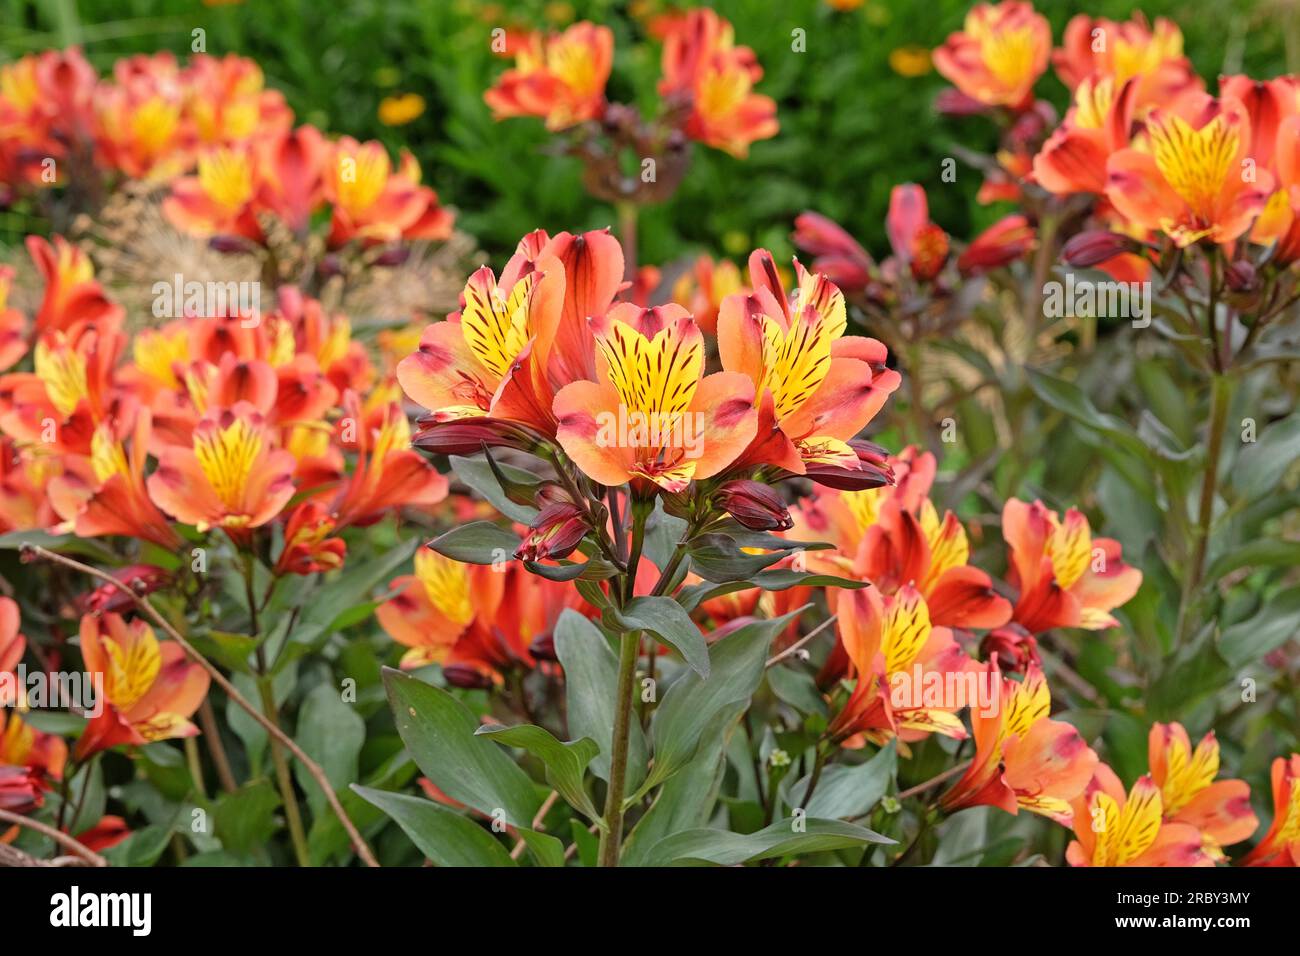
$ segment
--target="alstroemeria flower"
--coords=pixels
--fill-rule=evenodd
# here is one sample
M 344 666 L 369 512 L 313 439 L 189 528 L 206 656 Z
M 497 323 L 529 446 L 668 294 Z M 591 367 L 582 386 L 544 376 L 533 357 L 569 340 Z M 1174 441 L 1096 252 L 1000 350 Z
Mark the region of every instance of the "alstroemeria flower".
M 731 260 L 715 260 L 707 255 L 701 255 L 695 261 L 692 268 L 682 274 L 673 286 L 671 300 L 684 305 L 691 313 L 702 330 L 709 335 L 716 334 L 718 314 L 721 306 L 728 296 L 744 291 L 740 270 Z
M 48 777 L 54 780 L 61 780 L 67 756 L 67 747 L 62 737 L 38 730 L 22 720 L 18 712 L 0 708 L 0 767 L 9 766 L 25 767 L 37 772 L 41 778 Z
M 544 36 L 539 33 L 529 34 L 524 42 L 517 45 L 515 67 L 506 71 L 483 96 L 497 120 L 521 116 L 545 117 L 547 128 L 553 131 L 562 130 L 585 121 L 599 118 L 605 110 L 605 87 L 612 65 L 614 39 L 610 28 L 582 21 L 567 28 L 563 33 Z
M 280 91 L 266 89 L 262 70 L 254 60 L 234 54 L 218 57 L 205 54 L 195 54 L 180 75 L 187 94 L 185 105 L 186 113 L 200 142 L 207 144 L 229 144 L 272 135 L 285 131 L 292 123 L 293 115 Z
M 145 470 L 152 431 L 150 410 L 141 408 L 136 414 L 129 450 L 106 421 L 97 427 L 91 441 L 90 474 L 70 468 L 50 481 L 49 492 L 52 505 L 75 534 L 84 537 L 120 535 L 151 541 L 168 550 L 178 547 L 181 540 L 167 519 L 150 498 L 145 483 Z
M 690 111 L 683 127 L 686 136 L 741 158 L 747 156 L 750 143 L 777 135 L 779 127 L 776 117 L 776 102 L 769 97 L 753 92 L 753 85 L 762 78 L 762 70 L 752 49 L 735 45 L 733 26 L 710 9 L 699 8 L 688 11 L 664 36 L 663 73 L 658 92 L 672 103 L 675 99 L 684 102 Z
M 933 732 L 963 740 L 968 734 L 956 712 L 975 701 L 951 698 L 943 693 L 937 701 L 926 690 L 927 683 L 945 687 L 959 681 L 966 686 L 964 675 L 980 670 L 980 665 L 964 653 L 947 627 L 933 627 L 925 600 L 917 589 L 908 584 L 892 596 L 883 596 L 874 588 L 839 591 L 836 607 L 837 630 L 858 681 L 850 697 L 832 721 L 828 732 L 837 740 L 851 742 L 859 735 L 881 745 L 896 736 L 903 742 L 917 741 Z
M 1255 243 L 1275 246 L 1270 259 L 1283 267 L 1300 259 L 1300 82 L 1291 77 L 1284 77 L 1263 83 L 1256 83 L 1244 77 L 1228 77 L 1221 81 L 1224 96 L 1241 102 L 1251 118 L 1253 160 L 1274 174 L 1275 187 L 1249 234 L 1250 240 Z
M 57 330 L 75 334 L 81 329 L 93 324 L 103 330 L 117 327 L 125 316 L 122 307 L 110 301 L 95 278 L 92 263 L 84 250 L 68 242 L 61 236 L 55 235 L 52 243 L 35 235 L 26 238 L 27 250 L 45 282 L 44 296 L 35 319 L 37 333 Z
M 1142 583 L 1142 572 L 1122 562 L 1119 542 L 1106 538 L 1093 538 L 1086 517 L 1074 508 L 1067 511 L 1063 520 L 1037 500 L 1031 504 L 1010 498 L 1003 507 L 1002 531 L 1011 551 L 1011 582 L 1021 589 L 1012 619 L 1034 634 L 1060 626 L 1097 630 L 1119 625 L 1109 612 L 1132 598 Z
M 7 370 L 19 361 L 27 352 L 29 347 L 26 332 L 26 319 L 20 311 L 9 306 L 8 299 L 15 271 L 9 266 L 0 266 L 0 371 Z
M 192 138 L 184 121 L 183 91 L 175 56 L 164 52 L 152 55 L 139 54 L 119 60 L 114 66 L 114 83 L 101 84 L 96 93 L 96 104 L 98 160 L 134 179 L 164 183 L 186 169 L 192 161 Z
M 6 596 L 0 596 L 0 675 L 12 674 L 23 657 L 26 647 L 26 638 L 20 631 L 21 624 L 19 607 L 13 599 Z M 0 708 L 13 706 L 19 703 L 16 686 L 7 680 L 0 684 Z
M 1015 109 L 1024 108 L 1033 96 L 1033 86 L 1047 67 L 1052 45 L 1051 29 L 1046 19 L 1035 12 L 1031 4 L 1017 0 L 1007 0 L 996 5 L 980 3 L 967 13 L 962 31 L 950 34 L 944 45 L 933 51 L 934 67 L 964 94 L 987 106 L 1006 106 Z
M 733 463 L 755 435 L 754 382 L 740 372 L 724 371 L 704 376 L 705 351 L 702 333 L 687 312 L 675 304 L 645 310 L 624 302 L 591 324 L 599 353 L 598 381 L 573 382 L 559 391 L 554 402 L 558 442 L 586 476 L 603 485 L 618 486 L 631 481 L 640 492 L 657 486 L 671 493 L 682 492 L 691 481 L 715 476 Z
M 381 410 L 379 422 L 372 436 L 370 427 L 362 417 L 360 400 L 355 392 L 349 392 L 344 401 L 344 423 L 355 425 L 357 458 L 353 472 L 345 481 L 334 506 L 334 512 L 339 526 L 350 525 L 362 526 L 373 523 L 390 511 L 405 506 L 429 507 L 445 499 L 449 485 L 448 480 L 411 447 L 410 423 L 398 402 L 389 403 Z
M 946 231 L 929 220 L 927 195 L 921 186 L 914 184 L 901 184 L 892 188 L 886 223 L 887 231 L 896 262 L 901 266 L 908 268 L 913 278 L 919 282 L 930 281 L 938 275 L 948 258 L 950 244 Z
M 719 351 L 724 369 L 749 377 L 758 406 L 757 436 L 741 460 L 745 464 L 770 464 L 796 475 L 808 473 L 809 466 L 825 464 L 856 472 L 862 468 L 857 452 L 847 443 L 868 424 L 902 380 L 897 372 L 885 368 L 886 346 L 874 339 L 844 335 L 847 319 L 843 294 L 824 275 L 809 273 L 795 260 L 799 286 L 793 297 L 786 297 L 770 253 L 759 249 L 750 256 L 749 269 L 753 293 L 733 295 L 724 301 L 718 320 Z
M 196 425 L 190 446 L 167 446 L 160 450 L 158 467 L 145 483 L 154 503 L 181 522 L 195 526 L 201 532 L 218 526 L 237 537 L 274 519 L 295 493 L 292 478 L 296 464 L 293 454 L 277 446 L 262 414 L 250 403 L 242 401 L 227 409 L 215 408 Z
M 1271 781 L 1274 810 L 1273 821 L 1267 833 L 1242 861 L 1242 865 L 1281 867 L 1300 867 L 1300 754 L 1291 754 L 1289 758 L 1278 757 L 1272 762 Z
M 332 158 L 325 164 L 324 193 L 334 206 L 329 244 L 335 248 L 355 239 L 369 244 L 392 242 L 402 239 L 446 239 L 451 233 L 454 215 L 439 205 L 436 193 L 428 187 L 420 185 L 421 173 L 418 163 L 410 153 L 403 151 L 398 169 L 394 172 L 387 150 L 377 141 L 360 143 L 349 137 L 342 137 L 334 145 Z
M 150 626 L 139 617 L 128 622 L 112 612 L 103 616 L 84 615 L 80 627 L 80 645 L 87 672 L 102 676 L 103 711 L 90 719 L 75 748 L 76 759 L 82 761 L 101 750 L 121 744 L 141 745 L 158 740 L 198 735 L 198 728 L 189 720 L 207 695 L 210 677 L 200 664 L 189 661 L 183 649 L 174 642 L 159 642 Z
M 1160 788 L 1150 776 L 1141 776 L 1126 796 L 1121 782 L 1108 765 L 1099 764 L 1092 779 L 1073 804 L 1073 828 L 1076 839 L 1067 846 L 1066 859 L 1071 866 L 1117 867 L 1169 867 L 1214 866 L 1214 859 L 1203 850 L 1201 832 L 1189 824 L 1166 821 Z
M 852 565 L 852 573 L 888 595 L 911 583 L 924 595 L 932 622 L 950 627 L 989 628 L 1005 625 L 1012 617 L 1012 604 L 995 592 L 989 574 L 968 564 L 969 544 L 964 526 L 950 510 L 941 519 L 928 497 L 915 514 L 901 507 L 897 499 L 888 500 L 881 506 L 875 521 L 866 530 Z
M 1082 192 L 1103 195 L 1107 184 L 1106 164 L 1112 154 L 1128 146 L 1137 84 L 1132 80 L 1121 84 L 1111 75 L 1093 74 L 1082 80 L 1074 92 L 1074 102 L 1061 125 L 1050 135 L 1033 161 L 1034 179 L 1045 189 L 1055 194 Z
M 565 272 L 559 260 L 550 255 L 539 257 L 533 270 L 524 272 L 525 261 L 517 254 L 503 272 L 500 286 L 490 267 L 483 266 L 471 276 L 462 293 L 463 308 L 443 322 L 430 324 L 422 334 L 419 350 L 398 363 L 396 376 L 409 398 L 432 411 L 434 420 L 452 420 L 487 416 L 523 424 L 546 436 L 556 433 L 552 406 L 554 391 L 546 369 L 562 314 Z
M 263 231 L 254 214 L 252 203 L 257 191 L 252 148 L 247 145 L 214 147 L 198 155 L 196 175 L 177 179 L 172 185 L 171 194 L 164 199 L 162 207 L 165 217 L 178 228 L 195 236 L 241 236 L 259 243 L 263 237 Z
M 846 231 L 831 219 L 814 212 L 804 212 L 796 217 L 792 240 L 798 248 L 814 257 L 811 267 L 814 272 L 823 274 L 844 292 L 851 295 L 865 291 L 872 280 L 875 264 L 868 252 Z
M 1216 100 L 1204 95 L 1189 98 L 1185 107 L 1177 109 L 1154 108 L 1131 146 L 1113 154 L 1108 163 L 1106 197 L 1133 226 L 1166 233 L 1180 248 L 1206 238 L 1221 245 L 1242 236 L 1264 209 L 1274 185 L 1271 172 L 1258 168 L 1253 182 L 1243 175 L 1242 160 L 1250 156 L 1250 120 L 1239 100 Z
M 980 805 L 995 806 L 1015 815 L 1022 808 L 1069 827 L 1074 822 L 1071 802 L 1077 799 L 1093 776 L 1099 759 L 1071 724 L 1049 719 L 1051 700 L 1047 681 L 1038 666 L 1029 667 L 1022 682 L 1000 675 L 995 663 L 990 662 L 984 672 L 999 696 L 986 707 L 971 703 L 970 714 L 976 753 L 971 765 L 956 785 L 943 796 L 942 803 L 948 811 Z
M 330 571 L 342 567 L 346 554 L 346 542 L 334 534 L 338 524 L 321 502 L 307 501 L 295 508 L 285 524 L 283 548 L 274 569 L 277 576 L 290 573 L 304 575 Z
M 958 271 L 964 276 L 973 276 L 1004 266 L 1022 258 L 1033 248 L 1036 241 L 1036 232 L 1024 215 L 1014 213 L 999 220 L 975 237 L 957 258 Z
M 1157 18 L 1153 29 L 1140 12 L 1124 23 L 1080 14 L 1072 18 L 1065 29 L 1061 48 L 1053 51 L 1052 59 L 1056 72 L 1067 87 L 1075 91 L 1088 77 L 1109 78 L 1117 91 L 1131 79 L 1135 80 L 1132 107 L 1137 118 L 1143 118 L 1151 106 L 1170 106 L 1182 95 L 1202 90 L 1203 83 L 1183 53 L 1183 39 L 1179 26 L 1164 17 Z
M 1192 825 L 1201 833 L 1206 853 L 1219 862 L 1226 859 L 1221 848 L 1246 840 L 1258 827 L 1258 820 L 1251 808 L 1249 786 L 1245 781 L 1234 779 L 1215 781 L 1219 768 L 1219 745 L 1212 731 L 1206 734 L 1193 750 L 1187 731 L 1180 723 L 1154 723 L 1149 734 L 1149 765 L 1151 777 L 1161 789 L 1164 820 Z

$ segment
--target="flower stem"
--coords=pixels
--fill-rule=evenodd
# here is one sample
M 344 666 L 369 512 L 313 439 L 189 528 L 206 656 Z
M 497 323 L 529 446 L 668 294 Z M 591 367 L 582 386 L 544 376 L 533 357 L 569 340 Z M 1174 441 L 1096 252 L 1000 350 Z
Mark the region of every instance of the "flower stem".
M 603 867 L 618 866 L 621 845 L 623 821 L 623 805 L 629 744 L 629 732 L 636 664 L 639 656 L 640 631 L 624 633 L 620 639 L 620 657 L 610 773 L 604 812 L 605 827 L 601 835 L 599 850 L 599 865 Z
M 311 867 L 311 862 L 301 815 L 289 770 L 288 763 L 278 740 L 271 736 L 270 741 L 271 756 L 297 862 L 300 867 Z M 271 678 L 263 677 L 258 682 L 264 716 L 278 728 L 278 710 L 275 704 Z
M 637 251 L 638 206 L 632 201 L 621 201 L 616 203 L 619 239 L 622 247 L 625 261 L 625 279 L 631 281 L 635 279 L 637 268 Z
M 1180 643 L 1185 640 L 1191 627 L 1190 606 L 1203 576 L 1213 515 L 1214 498 L 1216 494 L 1218 473 L 1231 397 L 1232 383 L 1228 376 L 1215 374 L 1211 379 L 1211 419 L 1208 427 L 1206 463 L 1201 486 L 1198 519 L 1194 532 L 1194 544 L 1191 560 L 1186 570 L 1180 607 L 1178 632 Z

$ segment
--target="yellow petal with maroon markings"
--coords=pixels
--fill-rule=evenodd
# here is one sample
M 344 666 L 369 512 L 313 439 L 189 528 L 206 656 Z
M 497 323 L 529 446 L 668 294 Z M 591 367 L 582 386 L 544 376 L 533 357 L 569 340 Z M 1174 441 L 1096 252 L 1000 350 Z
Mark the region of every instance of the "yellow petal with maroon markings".
M 784 419 L 800 408 L 816 391 L 824 380 L 830 367 L 832 334 L 827 322 L 814 309 L 802 309 L 787 330 L 772 317 L 762 316 L 764 378 L 757 393 L 766 388 L 772 391 L 778 420 Z
M 1155 164 L 1168 184 L 1187 204 L 1194 214 L 1213 223 L 1217 205 L 1240 145 L 1240 138 L 1232 127 L 1226 114 L 1220 114 L 1197 131 L 1179 115 L 1156 112 L 1151 118 L 1147 127 Z
M 1063 522 L 1057 522 L 1052 514 L 1054 527 L 1047 541 L 1047 551 L 1057 583 L 1062 589 L 1068 589 L 1080 579 L 1088 567 L 1092 554 L 1090 529 L 1086 517 L 1076 509 L 1069 509 Z
M 490 269 L 483 267 L 472 276 L 464 289 L 465 307 L 461 314 L 461 326 L 465 341 L 473 354 L 499 381 L 531 338 L 532 333 L 529 318 L 529 306 L 537 273 L 530 273 L 517 282 L 507 297 L 497 285 Z
M 1161 827 L 1163 808 L 1159 789 L 1149 776 L 1144 776 L 1135 783 L 1122 810 L 1110 849 L 1113 853 L 1113 859 L 1109 865 L 1123 865 L 1141 856 L 1155 841 Z
M 605 361 L 609 381 L 615 387 L 626 410 L 649 415 L 677 415 L 689 409 L 704 367 L 704 351 L 702 337 L 693 320 L 684 318 L 669 323 L 648 340 L 641 332 L 616 318 L 596 335 L 596 344 Z
M 898 592 L 886 610 L 883 621 L 881 645 L 885 658 L 885 672 L 891 674 L 908 669 L 930 637 L 931 627 L 927 605 L 920 593 L 912 585 L 907 585 Z

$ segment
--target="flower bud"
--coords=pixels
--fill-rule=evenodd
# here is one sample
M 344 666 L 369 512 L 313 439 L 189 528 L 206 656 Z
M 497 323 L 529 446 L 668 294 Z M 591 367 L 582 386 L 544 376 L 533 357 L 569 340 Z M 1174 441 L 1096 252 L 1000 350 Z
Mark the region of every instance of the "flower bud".
M 1034 246 L 1035 232 L 1024 215 L 1012 215 L 1004 218 L 976 237 L 959 257 L 957 265 L 962 275 L 967 276 L 982 273 L 1002 266 L 1021 258 Z
M 743 526 L 752 530 L 761 531 L 789 530 L 793 525 L 793 521 L 782 498 L 769 486 L 749 479 L 737 479 L 726 483 L 720 487 L 714 499 L 716 505 L 724 510 Z
M 555 646 L 553 631 L 546 631 L 536 636 L 528 647 L 529 654 L 537 661 L 557 661 L 558 657 Z
M 568 501 L 558 501 L 542 509 L 514 556 L 518 559 L 529 561 L 564 558 L 573 552 L 589 530 L 585 514 L 576 504 Z
M 464 689 L 484 689 L 492 686 L 492 680 L 489 676 L 481 672 L 471 664 L 457 663 L 443 666 L 443 676 L 449 685 Z
M 433 416 L 427 416 L 417 421 L 418 430 L 412 440 L 412 445 L 435 454 L 456 455 L 471 455 L 482 451 L 484 447 L 506 447 L 529 451 L 535 450 L 540 442 L 536 435 L 507 421 L 483 417 L 479 418 L 440 420 Z
M 409 246 L 399 246 L 389 247 L 374 258 L 371 264 L 376 267 L 391 268 L 401 266 L 409 259 L 411 250 Z
M 1105 262 L 1123 253 L 1133 251 L 1133 243 L 1128 237 L 1105 230 L 1089 230 L 1076 235 L 1066 242 L 1062 250 L 1061 257 L 1068 264 L 1075 267 L 1086 267 Z
M 1245 293 L 1254 291 L 1258 286 L 1257 272 L 1255 268 L 1248 260 L 1238 260 L 1230 264 L 1224 274 L 1225 283 L 1232 292 Z
M 1013 623 L 993 630 L 985 636 L 981 644 L 981 653 L 988 660 L 995 660 L 1000 671 L 1004 673 L 1023 673 L 1030 665 L 1039 666 L 1041 662 L 1035 637 L 1019 625 Z

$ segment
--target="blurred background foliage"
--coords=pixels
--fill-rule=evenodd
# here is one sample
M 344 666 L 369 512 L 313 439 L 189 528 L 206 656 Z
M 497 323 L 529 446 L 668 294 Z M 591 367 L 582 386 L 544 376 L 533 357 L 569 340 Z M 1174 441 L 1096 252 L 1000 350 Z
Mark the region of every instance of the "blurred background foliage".
M 441 197 L 460 210 L 460 223 L 495 257 L 510 251 L 523 231 L 611 225 L 614 210 L 585 195 L 578 160 L 554 153 L 555 139 L 533 119 L 494 123 L 481 94 L 508 65 L 488 47 L 495 26 L 557 28 L 582 18 L 612 26 L 617 46 L 609 96 L 655 110 L 660 50 L 644 29 L 649 16 L 668 8 L 661 1 L 431 0 L 347 0 L 232 3 L 210 0 L 0 0 L 0 61 L 48 47 L 79 43 L 102 72 L 122 55 L 170 50 L 182 59 L 190 53 L 192 31 L 201 27 L 209 54 L 233 52 L 258 60 L 270 84 L 284 92 L 299 119 L 330 131 L 411 149 Z M 696 146 L 692 171 L 673 201 L 642 213 L 642 262 L 664 262 L 694 248 L 739 258 L 761 244 L 786 257 L 792 218 L 809 208 L 843 222 L 874 254 L 885 251 L 883 221 L 892 185 L 916 180 L 929 190 L 933 218 L 954 235 L 967 237 L 1008 210 L 974 204 L 980 174 L 964 167 L 953 185 L 939 182 L 940 163 L 955 143 L 983 152 L 995 144 L 996 130 L 984 119 L 951 120 L 934 115 L 932 99 L 945 85 L 923 54 L 961 26 L 969 0 L 868 0 L 853 10 L 838 10 L 824 0 L 720 0 L 707 4 L 734 23 L 738 42 L 753 47 L 767 73 L 757 89 L 778 100 L 781 133 L 754 146 L 748 161 Z M 1273 76 L 1300 62 L 1299 0 L 1142 0 L 1093 0 L 1090 13 L 1124 20 L 1134 10 L 1175 19 L 1185 32 L 1187 52 L 1200 74 L 1210 79 L 1224 71 Z M 423 97 L 425 111 L 405 126 L 385 126 L 378 116 L 381 101 L 406 92 Z M 1077 6 L 1055 1 L 1036 4 L 1052 22 L 1056 40 Z M 1067 98 L 1064 87 L 1049 72 L 1039 89 L 1063 111 Z M 806 53 L 792 52 L 792 30 L 805 30 Z

